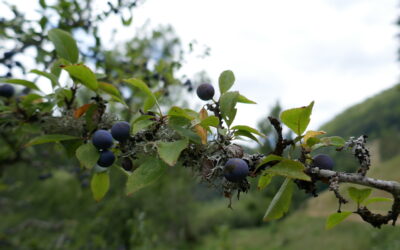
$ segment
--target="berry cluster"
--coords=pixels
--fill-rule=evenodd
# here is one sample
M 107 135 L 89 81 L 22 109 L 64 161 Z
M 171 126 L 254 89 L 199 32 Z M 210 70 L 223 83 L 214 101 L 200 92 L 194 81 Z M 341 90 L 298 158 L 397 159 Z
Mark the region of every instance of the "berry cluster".
M 249 173 L 249 168 L 247 163 L 243 159 L 237 158 L 230 158 L 226 163 L 224 167 L 224 176 L 228 181 L 238 183 L 244 180 L 245 180 Z M 211 84 L 207 83 L 202 83 L 204 84 L 199 85 L 196 92 L 198 96 L 200 99 L 205 101 L 212 100 L 214 96 L 215 92 L 214 88 Z
M 97 164 L 102 167 L 108 167 L 113 164 L 115 160 L 115 156 L 113 152 L 109 150 L 113 144 L 113 139 L 114 139 L 120 142 L 125 142 L 129 138 L 130 134 L 130 126 L 128 122 L 122 121 L 123 122 L 118 122 L 113 125 L 111 129 L 111 133 L 106 130 L 98 130 L 94 133 L 92 138 L 92 142 L 95 147 L 100 150 L 100 157 Z

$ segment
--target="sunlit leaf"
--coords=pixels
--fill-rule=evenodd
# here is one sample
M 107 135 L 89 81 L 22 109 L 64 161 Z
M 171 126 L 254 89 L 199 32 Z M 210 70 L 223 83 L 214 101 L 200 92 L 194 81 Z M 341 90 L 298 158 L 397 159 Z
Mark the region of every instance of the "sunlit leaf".
M 353 213 L 349 211 L 343 211 L 340 213 L 335 213 L 330 215 L 327 219 L 325 228 L 328 229 L 330 229 L 334 227 L 339 224 L 339 223 L 343 221 L 349 216 Z
M 103 172 L 94 173 L 92 177 L 91 182 L 90 184 L 93 196 L 96 201 L 100 201 L 105 195 L 108 192 L 110 185 L 109 175 L 107 171 L 103 171 Z
M 322 131 L 316 131 L 310 130 L 306 132 L 303 139 L 304 139 L 304 143 L 307 144 L 307 141 L 311 138 L 313 138 L 319 135 L 326 134 L 326 132 Z
M 366 198 L 368 198 L 372 191 L 372 189 L 368 188 L 363 189 L 359 189 L 354 187 L 349 187 L 348 190 L 348 192 L 352 200 L 353 200 L 359 204 L 363 202 Z
M 63 58 L 71 62 L 72 63 L 77 63 L 79 57 L 79 53 L 78 48 L 76 42 L 72 36 L 67 32 L 57 28 L 50 30 L 48 33 L 49 40 L 52 41 L 55 47 L 57 53 L 59 57 Z
M 241 103 L 250 104 L 257 104 L 257 103 L 240 94 L 239 95 L 239 96 L 237 100 L 237 102 Z
M 75 64 L 73 65 L 68 65 L 61 67 L 69 73 L 71 77 L 78 80 L 84 85 L 95 92 L 98 88 L 98 83 L 95 74 L 86 66 L 82 64 Z
M 219 77 L 219 87 L 221 95 L 228 91 L 231 88 L 235 81 L 235 77 L 232 71 L 228 70 L 225 70 L 227 71 L 222 72 Z
M 368 199 L 361 203 L 366 206 L 373 203 L 380 202 L 393 202 L 393 199 L 389 198 L 381 197 L 373 197 Z
M 263 189 L 269 185 L 272 179 L 272 177 L 275 175 L 268 173 L 264 173 L 266 174 L 263 174 L 259 177 L 257 187 L 259 190 Z
M 303 133 L 306 129 L 310 121 L 310 117 L 311 115 L 314 102 L 312 102 L 307 106 L 286 110 L 281 113 L 280 118 L 282 122 L 298 135 L 302 135 Z

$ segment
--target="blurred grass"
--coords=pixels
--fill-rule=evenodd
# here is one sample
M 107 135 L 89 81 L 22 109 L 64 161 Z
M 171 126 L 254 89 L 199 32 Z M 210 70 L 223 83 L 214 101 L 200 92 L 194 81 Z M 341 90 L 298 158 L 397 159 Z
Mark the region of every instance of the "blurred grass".
M 215 236 L 207 236 L 199 247 L 193 248 L 197 250 L 294 250 L 304 249 L 313 250 L 361 250 L 370 249 L 395 250 L 400 249 L 400 228 L 396 227 L 387 226 L 379 230 L 372 227 L 366 224 L 349 221 L 345 221 L 335 228 L 328 230 L 324 230 L 325 222 L 325 218 L 318 218 L 305 216 L 302 210 L 280 221 L 270 223 L 258 228 L 244 229 L 230 229 L 221 225 L 221 229 Z

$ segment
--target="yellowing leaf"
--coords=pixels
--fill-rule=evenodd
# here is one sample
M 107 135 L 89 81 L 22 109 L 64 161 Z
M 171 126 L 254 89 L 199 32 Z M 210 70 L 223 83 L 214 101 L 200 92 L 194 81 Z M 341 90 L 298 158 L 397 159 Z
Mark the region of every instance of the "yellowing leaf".
M 304 136 L 304 143 L 307 144 L 308 139 L 315 137 L 319 135 L 326 134 L 326 132 L 322 131 L 316 131 L 310 130 L 306 132 Z
M 78 119 L 79 118 L 89 109 L 92 104 L 85 104 L 74 111 L 74 118 Z
M 208 113 L 206 109 L 204 107 L 200 110 L 199 114 L 200 120 L 203 120 L 207 118 L 208 117 Z
M 195 128 L 196 133 L 200 136 L 202 144 L 207 144 L 207 130 L 203 128 L 203 127 L 199 125 L 195 125 L 194 130 Z

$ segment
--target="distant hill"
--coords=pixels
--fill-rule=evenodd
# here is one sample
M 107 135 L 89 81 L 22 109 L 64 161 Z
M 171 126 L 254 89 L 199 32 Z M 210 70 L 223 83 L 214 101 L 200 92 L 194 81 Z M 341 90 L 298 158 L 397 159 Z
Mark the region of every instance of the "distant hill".
M 374 157 L 380 157 L 382 161 L 388 160 L 400 154 L 400 86 L 398 85 L 393 87 L 375 95 L 356 105 L 349 108 L 321 127 L 320 129 L 327 132 L 330 135 L 337 135 L 342 137 L 347 140 L 351 136 L 357 137 L 361 135 L 367 135 L 369 144 L 378 140 L 380 145 Z M 321 151 L 334 157 L 336 163 L 337 169 L 345 171 L 352 171 L 358 167 L 358 163 L 350 153 L 337 152 L 332 149 L 322 149 Z
M 349 108 L 321 127 L 321 129 L 327 131 L 331 134 L 339 135 L 344 137 L 355 136 L 363 134 L 368 135 L 371 139 L 375 139 L 384 135 L 385 135 L 387 130 L 400 132 L 400 86 L 397 85 L 374 96 L 369 98 L 361 103 L 360 103 Z

